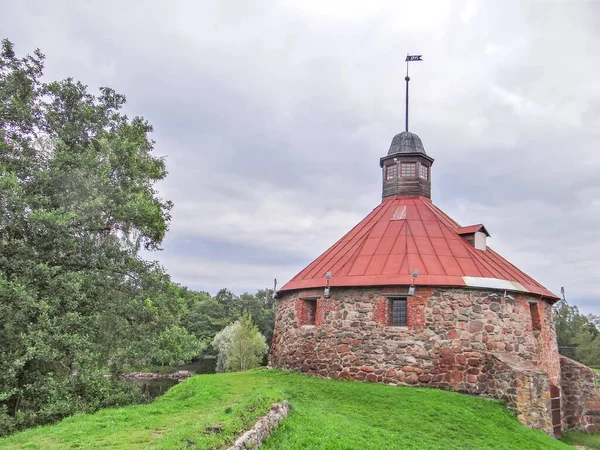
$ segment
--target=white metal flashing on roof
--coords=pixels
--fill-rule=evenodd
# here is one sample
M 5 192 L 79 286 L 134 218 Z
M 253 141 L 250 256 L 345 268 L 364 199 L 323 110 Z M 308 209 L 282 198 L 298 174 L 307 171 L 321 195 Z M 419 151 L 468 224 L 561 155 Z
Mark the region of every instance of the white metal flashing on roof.
M 405 204 L 401 210 L 399 206 L 395 208 L 393 215 L 391 220 L 405 220 L 406 218 L 406 214 L 407 208 Z
M 478 277 L 463 276 L 463 279 L 466 285 L 472 287 L 499 289 L 526 292 L 530 292 L 525 288 L 519 283 L 515 281 L 511 281 L 494 278 Z

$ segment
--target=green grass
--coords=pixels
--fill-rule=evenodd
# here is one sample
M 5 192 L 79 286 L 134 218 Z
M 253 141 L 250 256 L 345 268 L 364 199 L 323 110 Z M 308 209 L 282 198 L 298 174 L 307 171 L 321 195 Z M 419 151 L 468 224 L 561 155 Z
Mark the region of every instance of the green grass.
M 226 442 L 233 441 L 237 435 L 254 425 L 258 416 L 262 415 L 268 410 L 271 403 L 283 399 L 282 392 L 264 377 L 263 373 L 255 371 L 235 374 L 196 376 L 178 384 L 151 404 L 104 410 L 92 415 L 82 414 L 68 418 L 56 425 L 36 428 L 0 440 L 0 449 L 38 449 L 42 450 L 67 449 L 172 449 L 195 448 L 202 449 L 219 448 Z
M 573 446 L 577 445 L 579 446 L 583 446 L 590 450 L 600 450 L 600 434 L 588 434 L 580 432 L 569 432 L 564 434 L 561 440 L 566 443 Z
M 465 449 L 573 449 L 539 432 L 522 426 L 501 402 L 432 389 L 386 386 L 381 384 L 328 380 L 277 371 L 254 370 L 243 373 L 195 376 L 175 386 L 152 404 L 101 411 L 93 415 L 80 415 L 69 418 L 56 425 L 29 430 L 0 440 L 0 449 L 150 449 L 181 449 L 186 448 L 209 449 L 226 448 L 243 430 L 252 426 L 257 417 L 267 412 L 271 402 L 288 399 L 293 410 L 276 433 L 264 443 L 263 449 L 348 449 Z

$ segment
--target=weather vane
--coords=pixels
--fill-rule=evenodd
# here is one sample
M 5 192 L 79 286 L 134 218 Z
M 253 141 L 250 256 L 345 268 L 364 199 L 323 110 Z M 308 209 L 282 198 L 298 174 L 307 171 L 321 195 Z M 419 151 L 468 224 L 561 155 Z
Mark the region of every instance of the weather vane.
M 407 54 L 406 60 L 407 66 L 407 70 L 405 79 L 406 83 L 406 100 L 405 123 L 405 131 L 408 132 L 408 115 L 409 107 L 408 109 L 409 103 L 409 84 L 410 78 L 408 74 L 409 62 L 414 61 L 422 61 L 422 55 L 411 55 Z

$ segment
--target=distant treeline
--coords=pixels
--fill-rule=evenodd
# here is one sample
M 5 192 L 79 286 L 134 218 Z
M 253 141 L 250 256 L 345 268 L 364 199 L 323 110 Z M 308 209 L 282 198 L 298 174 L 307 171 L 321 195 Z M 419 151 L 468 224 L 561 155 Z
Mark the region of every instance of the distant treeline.
M 556 329 L 558 344 L 560 353 L 568 357 L 576 360 L 591 367 L 600 368 L 600 317 L 596 315 L 590 314 L 585 315 L 580 313 L 578 307 L 569 305 L 564 299 L 556 303 L 554 309 L 554 321 Z

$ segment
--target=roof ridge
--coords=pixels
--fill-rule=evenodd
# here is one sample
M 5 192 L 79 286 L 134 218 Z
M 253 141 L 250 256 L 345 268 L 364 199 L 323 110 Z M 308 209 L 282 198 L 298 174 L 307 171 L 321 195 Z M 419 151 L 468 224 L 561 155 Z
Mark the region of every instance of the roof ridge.
M 410 225 L 408 221 L 409 220 L 405 220 L 404 227 L 403 225 L 402 230 L 404 230 L 405 237 L 404 242 L 404 250 L 403 257 L 398 269 L 397 275 L 399 275 L 405 260 L 408 258 L 408 243 L 409 237 L 412 237 L 412 230 L 410 229 Z
M 396 242 L 401 232 L 404 227 L 405 223 L 403 223 L 400 229 L 394 238 L 391 248 L 394 248 Z M 379 246 L 381 243 L 381 241 L 385 235 L 393 220 L 391 219 L 390 219 L 382 235 L 382 237 L 379 242 Z M 387 264 L 391 254 L 391 252 L 388 252 L 382 266 L 382 269 L 386 267 Z M 393 218 L 397 209 L 399 205 L 396 205 L 392 217 Z
M 428 227 L 424 227 L 426 235 L 430 245 L 439 264 L 439 265 L 444 273 L 444 275 L 448 275 L 448 271 L 446 269 L 443 265 L 440 259 L 437 251 L 431 239 L 431 237 L 427 228 Z M 442 231 L 440 227 L 440 231 L 443 233 L 443 229 Z
M 329 250 L 333 251 L 331 255 L 328 259 L 324 260 L 314 268 L 311 272 L 317 272 L 322 271 L 324 266 L 328 264 L 332 259 L 347 248 L 351 251 L 358 242 L 359 248 L 353 251 L 348 261 L 342 265 L 341 270 L 351 260 L 355 261 L 357 254 L 364 245 L 364 239 L 378 222 L 379 218 L 389 209 L 389 204 L 384 207 L 382 202 L 377 208 L 374 208 L 370 214 L 329 248 L 322 256 L 326 254 Z M 351 239 L 334 253 L 333 250 L 362 223 L 364 223 L 360 230 L 357 231 L 356 235 L 361 237 L 356 237 L 357 242 L 353 244 Z M 364 224 L 366 218 L 371 218 L 365 223 Z M 316 261 L 322 257 L 318 257 Z
M 436 206 L 431 203 L 422 201 L 441 221 L 445 225 L 458 236 L 463 247 L 466 248 L 472 259 L 474 258 L 481 264 L 485 266 L 490 273 L 497 271 L 504 275 L 504 279 L 509 280 L 514 277 L 519 284 L 523 283 L 518 280 L 524 278 L 541 288 L 546 289 L 545 287 L 536 281 L 489 247 L 488 248 L 493 254 L 514 269 L 509 271 L 502 267 L 486 255 L 485 252 L 481 253 L 458 235 L 457 230 L 463 227 L 451 218 Z M 447 219 L 457 227 L 453 230 L 444 219 Z M 442 264 L 442 269 L 447 273 L 445 269 Z M 454 259 L 458 258 L 453 254 Z M 480 273 L 482 272 L 478 269 Z
M 428 207 L 432 212 L 437 217 L 445 222 L 448 221 L 456 228 L 460 228 L 462 226 L 457 222 L 455 221 L 438 208 L 434 204 L 430 202 L 426 202 L 422 201 L 422 203 Z
M 513 264 L 505 258 L 504 257 L 500 255 L 491 248 L 489 248 L 490 252 L 502 260 L 518 272 L 519 272 L 526 278 L 538 286 L 545 289 L 547 288 L 538 282 L 526 273 L 519 269 Z
M 315 262 L 324 257 L 330 253 L 333 255 L 325 261 L 322 261 L 309 272 L 321 270 L 319 267 L 327 263 L 345 247 L 345 245 L 341 248 L 334 252 L 339 244 L 343 242 L 345 238 L 351 234 L 355 229 L 360 228 L 357 232 L 357 234 L 361 232 L 370 222 L 364 223 L 366 219 L 377 214 L 377 210 L 382 208 L 382 204 L 380 204 L 369 213 L 363 220 L 353 227 L 345 234 L 333 244 L 328 248 L 318 257 L 310 263 L 299 273 L 290 281 L 294 280 L 307 269 Z M 350 240 L 346 245 L 351 243 Z
M 443 224 L 460 239 L 458 240 L 471 256 L 471 259 L 475 258 L 478 261 L 473 261 L 484 265 L 489 272 L 492 273 L 495 271 L 490 269 L 492 268 L 504 274 L 506 280 L 507 278 L 504 269 L 500 267 L 492 261 L 487 261 L 483 258 L 481 256 L 476 249 L 472 246 L 458 234 L 457 230 L 461 228 L 459 224 L 448 216 L 442 211 L 438 208 L 433 205 L 432 206 L 439 212 L 438 217 L 441 216 L 447 218 L 451 222 L 459 226 L 453 228 L 446 223 Z M 452 251 L 454 259 L 456 259 L 456 257 Z M 482 274 L 478 267 L 478 271 Z
M 485 265 L 489 272 L 493 274 L 493 270 L 490 270 L 490 267 L 492 267 L 497 271 L 503 274 L 504 279 L 508 280 L 510 277 L 509 275 L 507 278 L 505 269 L 501 267 L 496 263 L 494 261 L 490 261 L 486 260 L 485 251 L 475 249 L 473 246 L 466 241 L 461 238 L 459 239 L 463 240 L 468 252 L 482 264 Z
M 378 242 L 376 247 L 375 245 L 375 249 L 371 255 L 367 264 L 365 264 L 365 272 L 366 272 L 373 259 L 375 255 L 375 252 L 381 241 L 388 227 L 391 222 L 391 217 L 388 221 L 384 231 L 379 238 Z M 389 212 L 392 208 L 394 206 L 393 203 L 387 206 L 389 207 L 385 210 L 385 212 Z M 397 206 L 394 208 L 394 212 L 392 212 L 392 217 L 396 210 Z M 379 222 L 375 223 L 373 227 L 377 225 Z M 366 242 L 366 239 L 363 244 L 363 247 Z M 382 219 L 383 217 L 386 214 L 382 214 Z
M 460 239 L 460 241 L 467 250 L 471 257 L 477 260 L 479 263 L 484 265 L 490 273 L 497 271 L 504 275 L 504 279 L 508 280 L 513 277 L 517 278 L 522 278 L 519 273 L 519 272 L 529 278 L 531 278 L 511 264 L 504 258 L 495 252 L 494 255 L 500 258 L 511 266 L 516 269 L 516 273 L 510 273 L 513 271 L 508 271 L 486 256 L 485 253 L 479 253 L 482 251 L 476 249 L 458 235 L 458 229 L 463 228 L 459 225 L 457 229 L 451 230 L 455 232 Z M 455 223 L 457 223 L 436 207 L 432 205 L 435 208 L 442 214 Z M 533 282 L 540 287 L 544 287 L 532 279 Z M 494 251 L 488 247 L 489 251 Z M 522 281 L 514 280 L 520 283 Z M 491 270 L 491 268 L 495 269 Z

